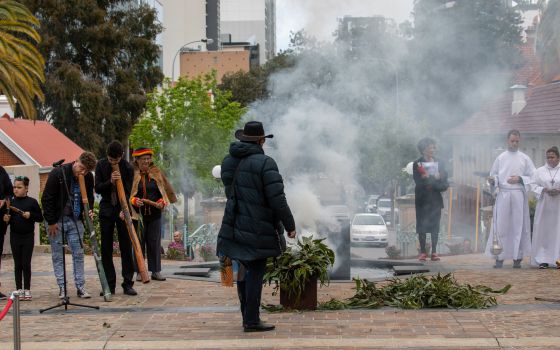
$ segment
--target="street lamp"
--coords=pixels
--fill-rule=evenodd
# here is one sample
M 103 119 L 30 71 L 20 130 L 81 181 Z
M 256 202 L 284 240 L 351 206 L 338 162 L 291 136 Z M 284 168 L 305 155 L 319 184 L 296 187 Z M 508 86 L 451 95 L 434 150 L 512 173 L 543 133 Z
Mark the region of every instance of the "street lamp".
M 183 45 L 179 48 L 174 56 L 172 66 L 172 70 L 171 81 L 173 84 L 174 80 L 174 73 L 175 61 L 179 53 L 181 53 L 187 46 L 191 44 L 200 42 L 208 44 L 212 44 L 213 43 L 213 39 L 209 38 L 204 38 L 206 39 L 202 39 L 194 41 L 189 42 Z

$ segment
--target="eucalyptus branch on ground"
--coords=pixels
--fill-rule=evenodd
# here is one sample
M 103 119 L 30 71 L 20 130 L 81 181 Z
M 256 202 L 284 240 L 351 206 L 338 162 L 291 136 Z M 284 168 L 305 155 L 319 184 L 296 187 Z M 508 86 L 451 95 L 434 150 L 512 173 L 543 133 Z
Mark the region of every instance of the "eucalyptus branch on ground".
M 374 282 L 370 282 L 364 279 L 354 279 L 356 286 L 356 295 L 343 301 L 332 299 L 319 305 L 319 309 L 330 310 L 357 308 L 377 308 L 383 306 L 392 306 L 407 309 L 436 308 L 448 308 L 465 309 L 470 308 L 479 309 L 497 305 L 496 297 L 491 294 L 505 294 L 512 286 L 508 284 L 500 290 L 495 290 L 483 285 L 459 284 L 451 274 L 439 275 L 430 277 L 423 275 L 416 275 L 404 280 L 392 279 L 388 285 L 378 288 Z

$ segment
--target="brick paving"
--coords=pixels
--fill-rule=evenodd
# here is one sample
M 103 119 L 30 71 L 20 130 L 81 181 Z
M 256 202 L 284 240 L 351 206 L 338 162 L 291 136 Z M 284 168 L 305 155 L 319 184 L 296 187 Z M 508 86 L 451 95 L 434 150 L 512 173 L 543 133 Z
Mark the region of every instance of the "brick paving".
M 406 310 L 387 308 L 372 310 L 318 311 L 312 312 L 262 313 L 262 318 L 277 326 L 276 331 L 261 333 L 243 333 L 235 288 L 223 288 L 217 282 L 168 277 L 166 282 L 135 283 L 139 295 L 135 297 L 125 296 L 119 286 L 112 302 L 108 303 L 98 296 L 100 289 L 93 259 L 86 256 L 86 287 L 94 297 L 84 300 L 77 298 L 73 283 L 68 283 L 71 302 L 99 306 L 101 311 L 69 306 L 67 313 L 61 308 L 40 314 L 38 310 L 56 304 L 58 291 L 52 269 L 50 254 L 35 253 L 33 260 L 32 292 L 34 300 L 30 302 L 21 302 L 21 329 L 22 349 L 225 349 L 372 349 L 377 348 L 408 349 L 560 349 L 560 302 L 540 301 L 534 297 L 560 299 L 560 269 L 540 270 L 526 266 L 514 270 L 509 265 L 500 270 L 491 268 L 492 262 L 480 254 L 443 257 L 442 261 L 426 263 L 432 270 L 453 271 L 458 281 L 498 288 L 512 283 L 511 291 L 497 297 L 499 306 L 484 310 L 452 310 L 448 309 Z M 334 298 L 343 299 L 353 295 L 353 283 L 333 282 L 328 287 L 319 289 L 319 301 L 325 301 Z M 0 349 L 13 349 L 12 317 L 9 313 L 0 324 Z M 3 259 L 0 277 L 3 293 L 14 288 L 12 259 Z M 272 289 L 266 286 L 262 296 L 264 304 L 278 304 L 278 298 L 271 295 Z M 164 261 L 164 271 L 170 273 L 186 262 Z M 72 273 L 71 259 L 67 259 L 69 277 Z M 6 304 L 0 301 L 0 309 Z

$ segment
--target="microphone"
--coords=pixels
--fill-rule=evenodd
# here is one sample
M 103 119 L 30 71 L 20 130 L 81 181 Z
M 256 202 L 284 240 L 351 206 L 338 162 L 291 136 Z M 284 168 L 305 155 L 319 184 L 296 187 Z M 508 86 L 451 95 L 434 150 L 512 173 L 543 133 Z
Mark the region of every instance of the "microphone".
M 65 159 L 62 159 L 58 161 L 53 163 L 52 166 L 54 167 L 58 167 L 62 165 L 64 163 Z

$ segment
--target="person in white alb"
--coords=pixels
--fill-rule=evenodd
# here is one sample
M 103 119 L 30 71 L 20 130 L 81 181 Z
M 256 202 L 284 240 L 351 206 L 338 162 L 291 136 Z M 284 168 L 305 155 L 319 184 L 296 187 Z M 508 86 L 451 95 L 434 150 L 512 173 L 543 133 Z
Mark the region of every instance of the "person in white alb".
M 538 266 L 542 269 L 546 269 L 550 266 L 555 266 L 555 262 L 560 258 L 560 196 L 560 172 L 560 157 L 558 147 L 552 147 L 546 151 L 547 163 L 536 170 L 532 178 L 533 188 L 537 198 L 537 203 L 534 220 L 532 250 L 532 265 Z
M 532 160 L 525 154 L 519 150 L 520 134 L 518 130 L 510 130 L 507 135 L 507 149 L 497 157 L 490 171 L 489 183 L 497 188 L 496 201 L 494 208 L 492 225 L 486 248 L 486 255 L 496 258 L 495 268 L 501 268 L 505 259 L 513 259 L 513 268 L 521 268 L 521 263 L 525 254 L 531 254 L 530 221 L 527 191 L 531 182 L 531 178 L 535 170 Z M 491 253 L 495 235 L 503 250 L 497 257 Z

